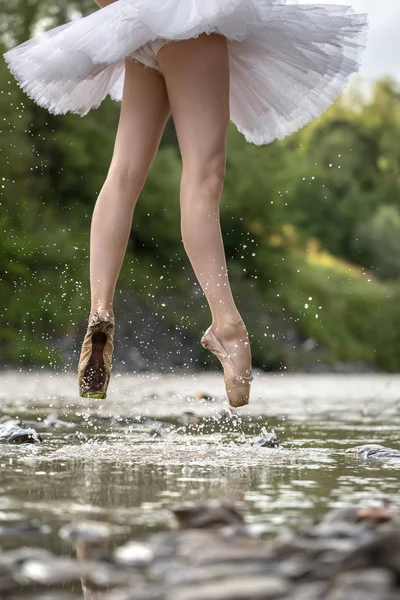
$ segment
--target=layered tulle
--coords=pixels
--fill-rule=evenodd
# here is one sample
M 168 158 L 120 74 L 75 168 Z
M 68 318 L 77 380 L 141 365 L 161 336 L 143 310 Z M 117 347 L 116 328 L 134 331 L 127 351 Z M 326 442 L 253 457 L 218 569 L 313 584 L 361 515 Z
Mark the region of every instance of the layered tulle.
M 231 77 L 230 104 L 232 120 L 248 141 L 258 144 L 268 143 L 276 138 L 281 139 L 306 124 L 328 107 L 343 89 L 350 75 L 358 70 L 360 51 L 364 46 L 366 15 L 355 15 L 350 7 L 330 5 L 286 5 L 284 0 L 118 0 L 86 17 L 69 22 L 37 36 L 5 53 L 5 60 L 24 91 L 39 104 L 55 114 L 76 113 L 82 116 L 100 105 L 109 93 L 114 100 L 121 101 L 124 75 L 124 59 L 146 43 L 155 39 L 180 40 L 195 37 L 202 33 L 220 33 L 228 38 Z

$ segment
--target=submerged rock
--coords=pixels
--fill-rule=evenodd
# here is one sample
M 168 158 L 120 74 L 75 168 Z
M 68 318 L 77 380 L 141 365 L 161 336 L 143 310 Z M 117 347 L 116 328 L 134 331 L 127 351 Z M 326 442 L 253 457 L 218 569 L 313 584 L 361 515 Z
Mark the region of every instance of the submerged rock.
M 393 459 L 400 460 L 400 450 L 396 449 L 388 448 L 378 444 L 371 444 L 367 445 L 362 445 L 354 448 L 348 449 L 347 448 L 346 453 L 352 453 L 360 456 L 363 458 L 389 459 Z
M 26 443 L 33 444 L 42 442 L 42 438 L 35 429 L 31 428 L 24 429 L 19 425 L 18 421 L 12 420 L 11 419 L 0 424 L 0 443 L 5 443 L 24 444 Z
M 281 443 L 278 437 L 275 433 L 265 435 L 261 436 L 251 439 L 251 445 L 254 446 L 273 448 L 278 448 L 281 444 Z

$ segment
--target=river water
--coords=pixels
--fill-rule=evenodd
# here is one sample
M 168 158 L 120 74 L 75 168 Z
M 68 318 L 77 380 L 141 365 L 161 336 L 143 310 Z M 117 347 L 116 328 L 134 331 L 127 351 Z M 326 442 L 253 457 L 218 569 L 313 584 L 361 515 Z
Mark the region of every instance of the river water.
M 330 508 L 349 504 L 376 505 L 387 499 L 400 505 L 400 462 L 365 459 L 345 451 L 360 444 L 376 443 L 400 449 L 400 377 L 391 375 L 334 376 L 254 373 L 251 402 L 248 407 L 229 412 L 221 373 L 116 375 L 111 381 L 107 400 L 91 401 L 78 398 L 75 375 L 10 371 L 0 374 L 1 414 L 19 419 L 36 426 L 43 439 L 41 445 L 0 444 L 0 527 L 34 519 L 48 526 L 35 539 L 27 541 L 61 554 L 67 551 L 57 533 L 61 526 L 74 520 L 96 519 L 111 524 L 117 543 L 129 538 L 143 539 L 151 532 L 169 529 L 172 519 L 169 509 L 187 501 L 213 498 L 233 500 L 248 520 L 267 537 L 303 523 Z M 250 440 L 273 430 L 281 440 L 280 448 L 253 447 Z M 21 544 L 21 537 L 2 536 L 1 546 L 9 548 Z

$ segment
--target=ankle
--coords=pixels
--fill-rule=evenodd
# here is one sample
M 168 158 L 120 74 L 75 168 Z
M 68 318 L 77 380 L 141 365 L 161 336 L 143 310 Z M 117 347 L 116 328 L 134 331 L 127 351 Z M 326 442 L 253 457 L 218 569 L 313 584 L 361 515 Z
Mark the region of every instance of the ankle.
M 114 314 L 112 305 L 95 305 L 97 306 L 92 306 L 90 310 L 89 319 L 91 318 L 94 313 L 98 313 L 100 317 L 109 317 L 114 318 Z
M 243 337 L 247 337 L 247 329 L 242 318 L 240 316 L 238 319 L 232 320 L 228 319 L 223 321 L 213 321 L 212 325 L 213 329 L 218 336 L 226 341 L 232 340 L 238 338 L 238 336 Z

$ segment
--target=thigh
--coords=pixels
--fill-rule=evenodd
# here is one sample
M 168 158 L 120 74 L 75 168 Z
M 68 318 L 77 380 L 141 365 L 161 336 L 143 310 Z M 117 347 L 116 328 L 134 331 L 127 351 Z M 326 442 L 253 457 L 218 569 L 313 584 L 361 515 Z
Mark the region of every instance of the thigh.
M 229 123 L 229 61 L 226 37 L 214 34 L 202 34 L 197 38 L 167 43 L 158 54 L 158 62 L 165 79 L 171 109 L 179 142 L 184 167 L 208 162 L 215 157 L 225 156 L 227 130 Z
M 128 57 L 125 61 L 125 75 L 119 122 L 110 169 L 117 168 L 124 170 L 140 172 L 147 171 L 158 149 L 160 141 L 165 125 L 170 113 L 169 102 L 164 77 L 155 70 L 147 67 Z

